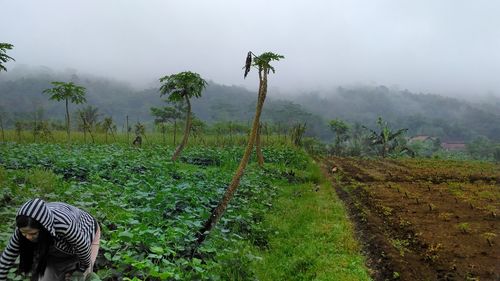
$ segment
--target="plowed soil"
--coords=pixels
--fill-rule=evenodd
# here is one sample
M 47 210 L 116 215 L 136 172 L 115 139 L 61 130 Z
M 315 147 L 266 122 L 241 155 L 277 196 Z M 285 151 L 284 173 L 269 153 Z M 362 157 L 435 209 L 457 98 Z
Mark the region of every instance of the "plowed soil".
M 438 160 L 367 160 L 348 158 L 331 158 L 324 161 L 324 171 L 330 175 L 337 192 L 348 208 L 351 217 L 355 222 L 357 232 L 368 258 L 368 265 L 373 271 L 373 279 L 381 280 L 500 280 L 500 185 L 500 165 Z

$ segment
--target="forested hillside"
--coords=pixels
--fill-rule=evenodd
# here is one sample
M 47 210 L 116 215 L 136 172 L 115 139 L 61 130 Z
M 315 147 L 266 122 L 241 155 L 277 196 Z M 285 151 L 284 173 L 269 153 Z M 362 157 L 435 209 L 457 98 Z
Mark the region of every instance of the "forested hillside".
M 300 122 L 307 124 L 307 135 L 329 140 L 332 135 L 327 124 L 329 120 L 338 118 L 352 124 L 357 123 L 369 127 L 373 127 L 378 116 L 384 117 L 394 128 L 409 128 L 408 135 L 430 135 L 446 139 L 467 141 L 481 135 L 496 141 L 500 140 L 500 98 L 493 98 L 487 102 L 477 103 L 429 94 L 416 94 L 406 90 L 393 90 L 384 86 L 372 87 L 361 87 L 340 88 L 327 92 L 310 92 L 284 99 L 283 94 L 278 97 L 269 92 L 262 119 L 276 127 L 286 128 Z M 18 69 L 0 75 L 0 110 L 5 127 L 12 127 L 16 121 L 33 119 L 36 111 L 39 118 L 64 120 L 64 105 L 50 100 L 42 94 L 43 90 L 51 87 L 50 81 L 72 81 L 87 88 L 87 104 L 98 108 L 101 118 L 112 116 L 119 128 L 123 128 L 126 116 L 133 122 L 152 124 L 151 107 L 160 107 L 165 105 L 154 85 L 147 89 L 139 90 L 124 82 L 98 77 L 78 75 L 73 72 L 57 73 L 48 69 L 38 70 Z M 237 122 L 248 125 L 252 117 L 255 107 L 256 94 L 242 87 L 221 85 L 211 81 L 201 97 L 193 101 L 193 109 L 197 117 L 207 123 L 222 122 Z M 73 105 L 72 110 L 78 107 Z

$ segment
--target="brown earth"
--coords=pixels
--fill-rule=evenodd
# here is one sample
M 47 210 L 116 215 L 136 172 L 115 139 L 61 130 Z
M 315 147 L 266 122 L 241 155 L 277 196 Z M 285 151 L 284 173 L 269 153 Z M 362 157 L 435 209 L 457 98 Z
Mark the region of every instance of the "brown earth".
M 373 271 L 373 279 L 381 280 L 500 280 L 500 219 L 498 215 L 500 208 L 500 166 L 491 164 L 477 165 L 466 165 L 459 162 L 448 162 L 408 160 L 365 160 L 350 158 L 331 158 L 324 161 L 324 170 L 331 177 L 339 197 L 344 201 L 356 226 L 356 231 L 368 257 L 368 265 Z M 336 171 L 332 172 L 332 167 L 337 167 Z

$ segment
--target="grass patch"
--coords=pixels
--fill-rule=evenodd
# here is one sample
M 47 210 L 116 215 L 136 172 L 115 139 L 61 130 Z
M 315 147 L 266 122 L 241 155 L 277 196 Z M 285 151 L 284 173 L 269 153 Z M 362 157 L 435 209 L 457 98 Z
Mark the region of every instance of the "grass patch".
M 276 231 L 269 236 L 269 248 L 260 252 L 262 260 L 256 261 L 254 266 L 258 280 L 341 280 L 350 281 L 371 280 L 364 264 L 364 258 L 360 253 L 360 247 L 353 237 L 353 228 L 347 217 L 344 207 L 329 183 L 324 180 L 318 171 L 314 172 L 315 168 L 311 168 L 315 176 L 320 178 L 319 186 L 312 182 L 293 185 L 282 186 L 273 208 L 264 219 L 264 223 Z

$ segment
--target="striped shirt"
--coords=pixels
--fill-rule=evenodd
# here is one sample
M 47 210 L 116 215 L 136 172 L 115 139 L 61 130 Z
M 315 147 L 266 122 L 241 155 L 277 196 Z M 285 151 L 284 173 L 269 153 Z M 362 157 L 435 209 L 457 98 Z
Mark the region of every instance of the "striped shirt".
M 86 212 L 73 206 L 59 202 L 47 203 L 40 199 L 33 199 L 23 204 L 16 215 L 22 215 L 30 217 L 41 223 L 54 239 L 54 247 L 59 250 L 67 254 L 73 255 L 78 258 L 81 271 L 85 271 L 90 265 L 90 256 L 91 246 L 96 230 L 96 223 L 93 217 Z M 14 264 L 19 254 L 20 246 L 19 240 L 21 234 L 18 228 L 16 228 L 7 246 L 0 257 L 0 280 L 6 280 L 7 274 L 9 270 Z

